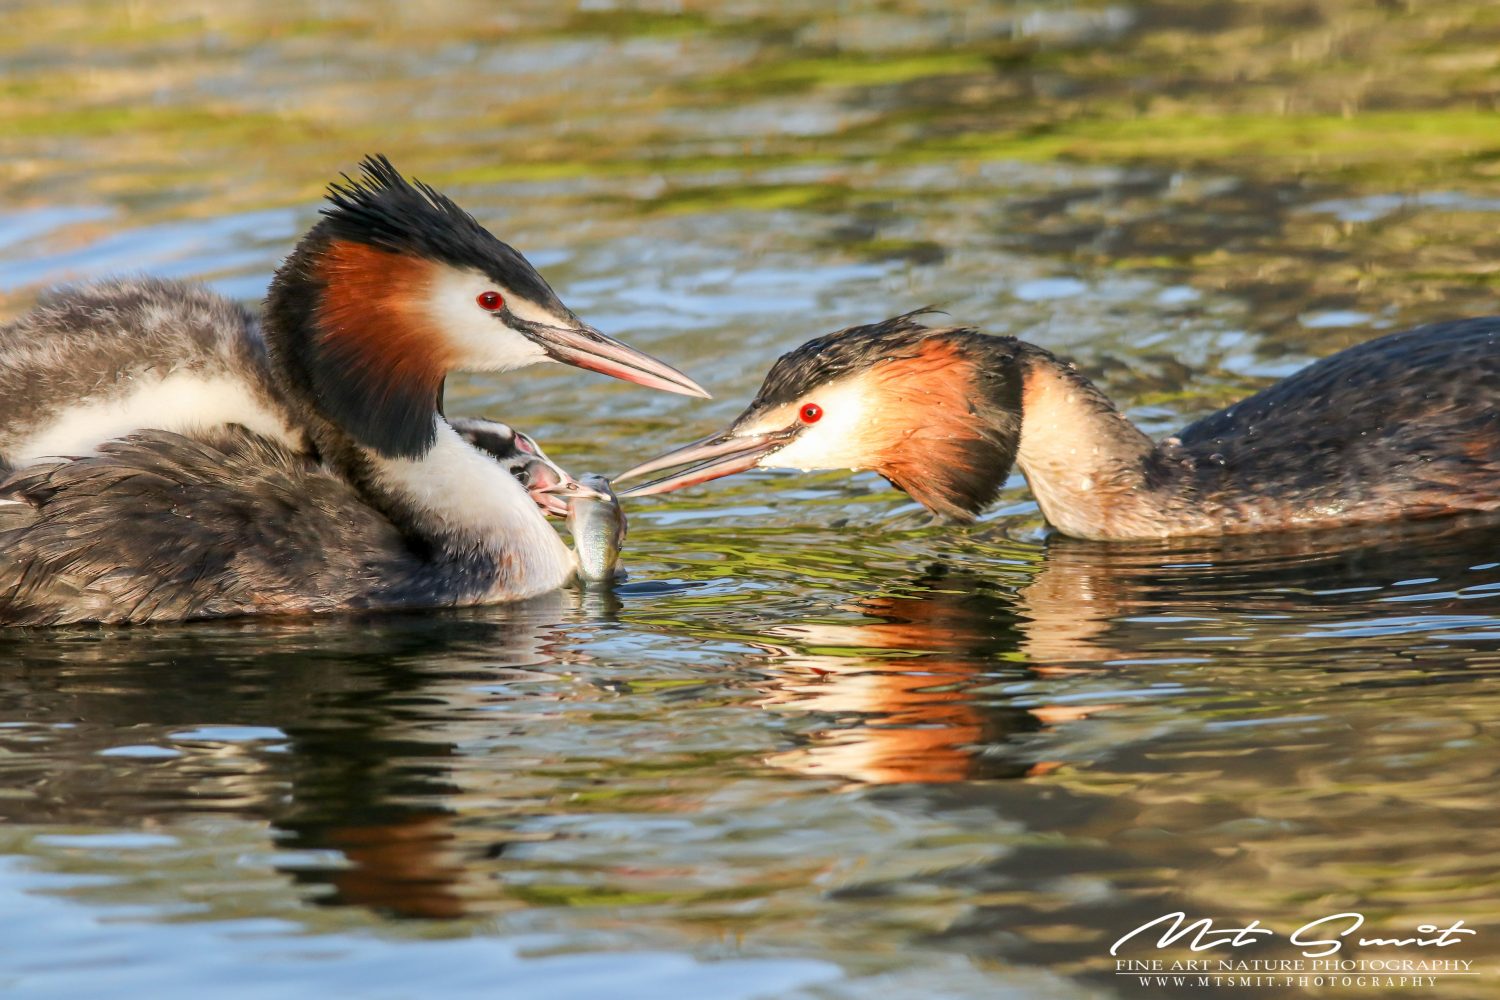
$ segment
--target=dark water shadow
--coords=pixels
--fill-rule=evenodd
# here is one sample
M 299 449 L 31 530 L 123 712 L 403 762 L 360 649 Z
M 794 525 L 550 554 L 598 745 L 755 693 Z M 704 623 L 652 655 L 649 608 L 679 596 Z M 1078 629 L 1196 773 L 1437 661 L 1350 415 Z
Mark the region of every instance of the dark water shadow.
M 452 893 L 463 864 L 446 856 L 454 811 L 443 803 L 455 790 L 450 773 L 457 738 L 477 707 L 450 697 L 477 684 L 546 681 L 559 668 L 584 658 L 565 647 L 562 618 L 608 623 L 620 603 L 610 593 L 584 595 L 570 614 L 561 600 L 472 612 L 227 623 L 165 628 L 32 631 L 0 634 L 0 711 L 8 719 L 25 719 L 25 740 L 50 742 L 45 751 L 31 745 L 8 770 L 7 782 L 30 792 L 0 802 L 4 823 L 133 826 L 178 814 L 216 811 L 269 820 L 278 832 L 278 848 L 293 852 L 336 851 L 341 863 L 295 867 L 293 876 L 325 887 L 314 898 L 403 916 L 452 917 L 464 912 Z

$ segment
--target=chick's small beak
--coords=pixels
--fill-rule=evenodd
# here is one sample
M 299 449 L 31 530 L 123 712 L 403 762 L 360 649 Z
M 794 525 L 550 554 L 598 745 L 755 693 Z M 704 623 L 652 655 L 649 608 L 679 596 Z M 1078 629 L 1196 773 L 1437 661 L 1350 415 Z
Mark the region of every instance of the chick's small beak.
M 546 513 L 553 516 L 564 517 L 568 514 L 572 499 L 609 500 L 606 495 L 576 480 L 563 469 L 544 458 L 538 458 L 528 465 L 523 481 L 534 502 Z
M 612 499 L 612 495 L 593 488 L 570 477 L 567 481 L 558 484 L 542 492 L 568 499 L 608 501 Z
M 754 468 L 762 458 L 783 446 L 797 432 L 795 427 L 782 431 L 740 436 L 725 432 L 704 438 L 634 467 L 616 478 L 615 482 L 678 466 L 688 466 L 676 473 L 617 493 L 619 497 L 641 497 L 662 494 Z
M 529 323 L 525 331 L 527 336 L 541 347 L 553 360 L 648 387 L 695 397 L 710 398 L 710 394 L 693 380 L 676 369 L 588 326 L 569 328 Z
M 612 501 L 612 497 L 575 480 L 569 475 L 562 481 L 544 488 L 534 489 L 531 495 L 540 508 L 549 515 L 560 517 L 568 517 L 574 500 L 582 500 Z

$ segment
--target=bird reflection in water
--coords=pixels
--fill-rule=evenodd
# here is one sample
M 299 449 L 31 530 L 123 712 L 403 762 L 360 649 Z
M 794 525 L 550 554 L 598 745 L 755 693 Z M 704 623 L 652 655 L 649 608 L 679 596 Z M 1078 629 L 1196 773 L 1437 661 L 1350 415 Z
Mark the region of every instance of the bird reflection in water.
M 814 776 L 835 776 L 866 783 L 935 782 L 1021 777 L 1050 765 L 997 751 L 1017 737 L 1036 732 L 1070 714 L 1064 709 L 1019 707 L 975 689 L 1025 675 L 1018 647 L 1024 639 L 1012 600 L 979 577 L 936 572 L 896 592 L 854 600 L 844 609 L 872 620 L 854 624 L 815 623 L 771 628 L 767 637 L 786 640 L 787 645 L 766 644 L 777 678 L 769 684 L 763 707 L 828 716 L 829 726 L 813 733 L 808 744 L 769 758 L 773 765 Z
M 1062 766 L 1084 767 L 1152 734 L 1126 725 L 1117 684 L 1091 685 L 1091 681 L 1184 655 L 1184 637 L 1227 623 L 1259 643 L 1321 642 L 1301 637 L 1321 623 L 1350 623 L 1398 614 L 1414 591 L 1397 585 L 1420 578 L 1431 597 L 1423 614 L 1483 613 L 1500 591 L 1500 525 L 1451 522 L 1375 529 L 1124 546 L 1053 538 L 1018 570 L 1024 583 L 933 567 L 907 583 L 848 601 L 819 620 L 767 629 L 761 640 L 761 707 L 818 719 L 797 746 L 766 758 L 770 765 L 797 774 L 869 785 L 922 783 L 954 790 L 977 783 L 1041 780 Z M 496 678 L 496 665 L 478 674 L 432 673 L 413 666 L 441 648 L 504 651 L 503 667 L 518 674 L 552 671 L 587 659 L 551 614 L 511 619 L 489 615 L 462 631 L 427 636 L 421 657 L 395 654 L 379 672 L 380 690 L 352 690 L 332 704 L 325 698 L 305 729 L 287 729 L 297 742 L 290 804 L 274 811 L 288 848 L 336 850 L 349 866 L 305 872 L 305 880 L 326 886 L 324 901 L 408 917 L 449 918 L 527 904 L 496 893 L 495 868 L 509 863 L 512 846 L 553 837 L 530 807 L 479 806 L 480 823 L 465 822 L 464 797 L 494 798 L 493 772 L 467 771 L 459 748 L 493 731 L 494 716 L 465 714 L 475 701 L 474 680 Z M 615 620 L 622 595 L 592 592 L 581 610 L 590 624 Z M 508 779 L 545 796 L 548 779 L 518 771 Z M 1041 834 L 1065 821 L 1040 814 L 1027 820 Z M 532 689 L 515 697 L 538 704 L 549 695 Z M 329 726 L 329 715 L 343 711 L 342 726 Z M 970 808 L 989 801 L 962 793 Z
M 528 610 L 499 609 L 462 630 L 465 648 L 489 648 L 504 658 L 505 667 L 488 665 L 462 677 L 447 672 L 439 684 L 420 672 L 406 675 L 414 684 L 408 695 L 380 699 L 395 705 L 411 700 L 405 711 L 385 711 L 371 716 L 371 729 L 356 740 L 345 730 L 299 732 L 298 753 L 304 762 L 293 808 L 276 822 L 289 836 L 287 847 L 333 850 L 345 859 L 345 866 L 292 873 L 306 881 L 328 886 L 321 902 L 364 907 L 396 917 L 455 919 L 495 905 L 493 888 L 477 858 L 500 859 L 515 844 L 549 840 L 552 834 L 524 828 L 523 816 L 505 828 L 463 826 L 460 810 L 442 805 L 475 791 L 459 770 L 460 745 L 488 721 L 454 714 L 481 707 L 472 683 L 513 681 L 528 683 L 558 679 L 552 671 L 588 661 L 589 656 L 567 648 L 553 608 L 568 599 L 593 623 L 613 619 L 621 604 L 613 592 L 596 588 L 572 597 L 534 603 Z M 546 697 L 529 690 L 528 700 Z
M 813 713 L 828 720 L 800 746 L 769 758 L 771 764 L 799 773 L 871 784 L 1029 778 L 1048 773 L 1065 762 L 1047 757 L 1058 731 L 1120 707 L 1107 699 L 1063 703 L 1060 685 L 1071 677 L 1128 669 L 1132 662 L 1184 656 L 1182 620 L 1193 626 L 1295 616 L 1299 632 L 1318 621 L 1347 621 L 1351 613 L 1390 615 L 1390 588 L 1419 577 L 1440 595 L 1422 607 L 1426 615 L 1481 611 L 1473 602 L 1499 579 L 1500 525 L 1488 516 L 1464 521 L 1395 525 L 1271 536 L 1236 536 L 1123 545 L 1053 537 L 1037 555 L 1034 575 L 1018 587 L 936 566 L 910 584 L 848 602 L 841 610 L 867 619 L 853 623 L 812 622 L 771 628 L 763 646 L 774 674 L 761 705 L 772 710 Z M 1449 586 L 1466 591 L 1446 599 L 1439 593 Z
M 21 794 L 5 800 L 0 819 L 13 824 L 137 826 L 214 811 L 263 821 L 274 834 L 279 867 L 317 901 L 413 918 L 444 919 L 534 905 L 499 873 L 528 863 L 523 845 L 563 836 L 547 818 L 590 806 L 567 804 L 566 792 L 602 778 L 587 759 L 575 760 L 566 702 L 593 699 L 609 671 L 592 670 L 578 631 L 646 611 L 648 590 L 626 591 L 474 612 L 305 623 L 243 622 L 178 630 L 57 633 L 46 645 L 0 635 L 0 685 L 14 701 L 13 715 L 60 734 L 51 743 L 15 744 L 7 774 Z M 729 685 L 753 676 L 762 708 L 795 717 L 802 744 L 774 753 L 769 763 L 798 775 L 866 784 L 925 784 L 932 799 L 1013 817 L 1024 808 L 1028 831 L 1065 834 L 1072 814 L 1020 794 L 1026 781 L 1051 781 L 1080 808 L 1107 801 L 1094 833 L 1118 844 L 1118 867 L 1156 858 L 1122 834 L 1143 821 L 1138 801 L 1056 780 L 1056 767 L 1088 768 L 1155 748 L 1160 730 L 1133 724 L 1120 690 L 1154 685 L 1185 669 L 1204 677 L 1238 669 L 1241 686 L 1270 683 L 1262 651 L 1290 651 L 1297 663 L 1327 662 L 1332 684 L 1379 685 L 1368 646 L 1329 651 L 1318 626 L 1356 627 L 1402 615 L 1464 615 L 1491 624 L 1500 592 L 1500 527 L 1441 526 L 1126 546 L 1053 539 L 1040 548 L 1000 543 L 975 531 L 959 536 L 949 563 L 1014 567 L 1006 576 L 933 570 L 759 633 L 760 661 L 736 662 Z M 1381 657 L 1416 649 L 1387 684 L 1441 683 L 1457 677 L 1468 647 L 1461 633 L 1400 647 L 1384 640 Z M 226 722 L 284 733 L 280 751 L 183 730 Z M 977 912 L 965 927 L 982 951 L 1012 914 Z M 1080 903 L 1067 916 L 1082 926 L 1129 926 L 1125 916 Z M 103 757 L 129 732 L 129 742 L 176 749 L 172 758 Z M 1245 639 L 1209 662 L 1196 637 L 1214 629 Z M 716 781 L 717 757 L 671 779 Z M 1001 874 L 1025 881 L 1036 856 L 1019 854 Z M 608 718 L 583 741 L 618 738 Z M 1191 653 L 1206 659 L 1190 668 L 1161 667 Z M 1339 676 L 1341 652 L 1353 655 L 1361 669 Z M 588 684 L 554 683 L 575 669 Z M 1179 709 L 1157 717 L 1195 722 Z M 1236 780 L 1264 780 L 1252 768 Z
M 579 659 L 562 624 L 578 609 L 562 594 L 522 605 L 433 615 L 229 622 L 154 633 L 136 630 L 59 632 L 45 645 L 14 635 L 0 636 L 0 687 L 24 700 L 20 711 L 39 725 L 66 725 L 66 739 L 11 772 L 13 782 L 32 793 L 6 799 L 0 820 L 9 824 L 146 825 L 167 830 L 185 815 L 212 813 L 264 820 L 273 834 L 280 869 L 303 886 L 309 900 L 328 905 L 353 905 L 400 917 L 453 918 L 473 911 L 476 900 L 495 896 L 478 862 L 510 841 L 538 839 L 535 831 L 465 823 L 467 801 L 491 794 L 482 769 L 466 768 L 464 747 L 494 735 L 502 702 L 524 700 L 529 713 L 563 697 L 549 682 Z M 133 742 L 174 749 L 171 758 L 99 757 L 120 743 L 122 732 Z M 608 614 L 607 595 L 588 595 L 586 615 Z M 241 732 L 264 731 L 265 737 L 223 735 L 225 722 Z M 109 761 L 110 777 L 101 787 L 98 762 Z

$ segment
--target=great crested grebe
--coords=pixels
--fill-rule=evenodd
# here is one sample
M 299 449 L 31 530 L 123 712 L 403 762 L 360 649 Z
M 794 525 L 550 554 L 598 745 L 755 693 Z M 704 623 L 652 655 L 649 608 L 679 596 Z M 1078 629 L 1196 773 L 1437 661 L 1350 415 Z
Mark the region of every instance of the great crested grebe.
M 1500 316 L 1434 324 L 1372 340 L 1330 356 L 1156 444 L 1139 430 L 1082 374 L 1041 347 L 967 328 L 928 328 L 915 319 L 919 312 L 817 338 L 778 359 L 751 404 L 726 430 L 637 466 L 615 480 L 686 465 L 679 473 L 620 492 L 621 497 L 658 494 L 752 468 L 875 470 L 936 514 L 969 521 L 997 498 L 1014 464 L 1019 466 L 1048 522 L 1065 534 L 1099 541 L 1290 530 L 1496 510 L 1500 500 Z
M 260 325 L 242 308 L 196 285 L 148 279 L 114 280 L 56 291 L 0 333 L 1 499 L 32 509 L 0 535 L 0 623 L 163 620 L 249 613 L 473 604 L 526 598 L 561 587 L 575 571 L 575 560 L 521 482 L 441 415 L 443 378 L 453 370 L 502 371 L 554 360 L 659 389 L 706 397 L 686 375 L 587 326 L 568 310 L 527 260 L 435 189 L 405 180 L 383 156 L 363 161 L 363 177 L 332 185 L 323 215 L 276 272 Z M 342 518 L 346 534 L 318 534 Z
M 297 613 L 442 605 L 465 580 L 477 587 L 494 572 L 494 555 L 480 549 L 433 558 L 374 508 L 348 478 L 265 436 L 231 423 L 192 436 L 148 429 L 103 443 L 89 456 L 38 463 L 11 475 L 0 491 L 11 503 L 0 507 L 0 622 L 7 624 L 172 621 L 259 612 Z M 496 421 L 454 418 L 453 429 L 528 491 L 540 509 L 566 516 L 568 493 L 592 498 L 593 492 L 580 487 L 527 436 Z

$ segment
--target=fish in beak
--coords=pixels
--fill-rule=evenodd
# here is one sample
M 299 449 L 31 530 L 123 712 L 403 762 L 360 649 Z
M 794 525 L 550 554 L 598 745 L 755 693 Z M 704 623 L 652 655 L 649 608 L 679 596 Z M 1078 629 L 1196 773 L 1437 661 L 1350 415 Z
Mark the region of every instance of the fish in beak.
M 580 482 L 564 472 L 562 481 L 546 486 L 535 483 L 527 488 L 533 500 L 544 513 L 559 517 L 567 517 L 574 501 L 613 502 L 613 496 L 602 492 Z

